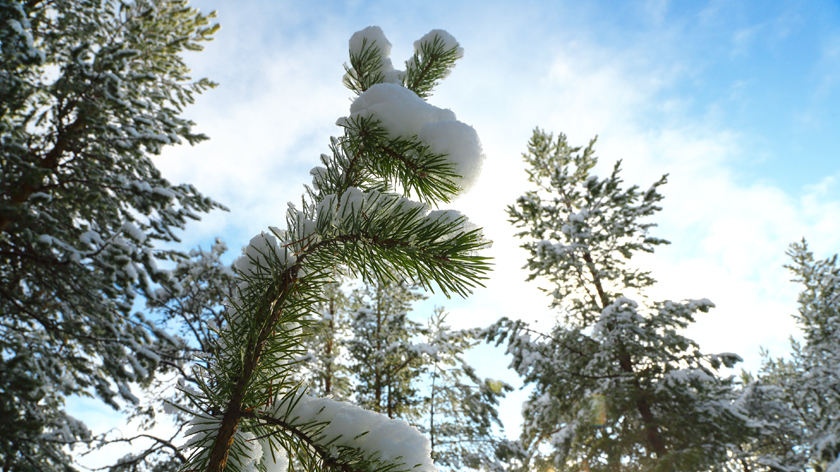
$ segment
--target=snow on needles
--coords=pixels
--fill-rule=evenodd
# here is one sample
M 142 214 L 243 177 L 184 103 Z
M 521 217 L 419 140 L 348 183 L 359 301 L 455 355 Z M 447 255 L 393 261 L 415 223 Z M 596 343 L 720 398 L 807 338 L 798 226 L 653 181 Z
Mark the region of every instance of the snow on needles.
M 349 41 L 349 51 L 352 56 L 360 56 L 365 48 L 375 48 L 379 50 L 381 65 L 380 71 L 383 76 L 383 81 L 387 83 L 400 84 L 406 71 L 395 69 L 390 57 L 392 45 L 386 37 L 382 29 L 378 26 L 369 26 L 353 34 Z M 442 42 L 445 52 L 455 48 L 455 56 L 460 59 L 464 56 L 464 50 L 454 36 L 442 29 L 434 29 L 413 43 L 415 56 L 421 55 L 423 43 L 434 43 L 436 37 Z M 445 76 L 449 76 L 450 70 L 447 70 Z
M 440 29 L 433 29 L 420 39 L 414 42 L 414 50 L 416 54 L 419 54 L 424 43 L 429 43 L 433 42 L 436 35 L 442 43 L 445 51 L 455 48 L 457 48 L 456 53 L 456 58 L 462 58 L 464 55 L 464 50 L 456 39 L 451 34 L 444 30 Z
M 425 144 L 429 145 L 432 151 L 439 154 L 447 154 L 449 160 L 455 164 L 455 172 L 462 176 L 460 185 L 464 191 L 472 187 L 480 174 L 483 162 L 485 158 L 478 135 L 474 128 L 456 119 L 456 115 L 450 109 L 442 109 L 428 103 L 411 91 L 399 85 L 385 83 L 374 85 L 355 99 L 350 108 L 350 118 L 362 118 L 373 117 L 380 121 L 380 125 L 391 139 L 416 137 Z M 341 124 L 345 122 L 343 117 L 337 124 Z
M 381 72 L 384 77 L 384 81 L 390 83 L 401 83 L 403 72 L 394 68 L 390 57 L 392 44 L 387 39 L 379 26 L 370 26 L 362 30 L 358 31 L 352 35 L 349 41 L 349 50 L 351 55 L 360 55 L 364 47 L 376 47 L 379 49 L 381 61 Z
M 396 419 L 391 419 L 384 415 L 367 410 L 355 405 L 326 398 L 317 398 L 304 394 L 299 396 L 291 395 L 275 404 L 275 414 L 285 415 L 296 424 L 303 424 L 317 422 L 330 422 L 315 442 L 332 447 L 347 446 L 360 449 L 367 455 L 388 462 L 405 464 L 404 469 L 410 469 L 414 472 L 438 472 L 431 459 L 431 446 L 428 438 L 404 421 Z M 289 405 L 293 405 L 292 409 L 288 412 Z
M 272 264 L 283 266 L 287 266 L 295 263 L 295 256 L 289 253 L 287 249 L 278 245 L 277 239 L 273 235 L 264 232 L 252 238 L 248 245 L 243 248 L 243 255 L 236 259 L 233 264 L 234 268 L 243 273 L 250 276 L 261 275 L 267 275 L 270 273 L 269 269 Z
M 253 432 L 237 430 L 234 436 L 234 448 L 240 453 L 231 455 L 229 460 L 236 463 L 237 468 L 242 472 L 259 472 L 263 470 L 260 466 L 264 467 L 265 472 L 286 472 L 289 464 L 288 456 L 285 450 L 272 448 L 268 438 L 263 437 L 257 438 Z M 185 434 L 189 439 L 183 448 L 190 448 L 198 444 L 210 441 L 217 435 L 221 420 L 217 417 L 198 415 L 189 422 L 190 427 Z M 210 448 L 205 448 L 201 455 L 205 457 L 210 454 Z

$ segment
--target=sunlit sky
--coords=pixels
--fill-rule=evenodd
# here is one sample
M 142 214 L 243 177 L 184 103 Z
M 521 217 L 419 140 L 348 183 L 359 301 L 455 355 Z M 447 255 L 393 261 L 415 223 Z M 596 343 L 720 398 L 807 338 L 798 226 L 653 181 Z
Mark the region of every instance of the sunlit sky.
M 229 243 L 231 259 L 250 238 L 271 225 L 282 226 L 287 201 L 297 201 L 331 135 L 339 134 L 335 119 L 348 114 L 351 93 L 340 84 L 351 34 L 369 25 L 380 25 L 393 46 L 392 58 L 397 69 L 411 55 L 413 42 L 432 29 L 443 28 L 459 39 L 466 55 L 428 101 L 448 109 L 479 132 L 487 158 L 481 179 L 471 192 L 451 205 L 483 227 L 494 244 L 495 269 L 486 285 L 466 300 L 434 298 L 416 308 L 420 317 L 436 304 L 448 307 L 455 327 L 484 326 L 502 316 L 527 319 L 547 328 L 553 323 L 547 299 L 521 268 L 526 258 L 503 209 L 528 188 L 521 155 L 534 127 L 567 134 L 571 143 L 582 146 L 598 134 L 596 174 L 605 175 L 617 159 L 623 160 L 625 182 L 645 188 L 663 174 L 670 174 L 653 234 L 673 243 L 637 261 L 660 281 L 649 294 L 653 300 L 709 297 L 718 307 L 701 316 L 689 332 L 705 352 L 736 352 L 745 359 L 744 368 L 755 371 L 760 365 L 759 347 L 783 356 L 796 329 L 790 314 L 795 312 L 797 288 L 783 267 L 787 245 L 805 236 L 819 258 L 840 252 L 840 4 L 834 1 L 582 2 L 473 1 L 455 2 L 324 2 L 192 0 L 201 11 L 217 10 L 222 29 L 204 51 L 187 56 L 196 78 L 207 77 L 221 84 L 201 97 L 185 113 L 212 139 L 197 146 L 168 149 L 155 162 L 173 183 L 188 182 L 230 208 L 191 224 L 183 235 L 185 247 L 208 246 L 217 235 Z M 472 358 L 484 375 L 514 380 L 502 368 L 508 360 L 487 350 Z M 521 393 L 504 407 L 510 433 L 515 433 Z

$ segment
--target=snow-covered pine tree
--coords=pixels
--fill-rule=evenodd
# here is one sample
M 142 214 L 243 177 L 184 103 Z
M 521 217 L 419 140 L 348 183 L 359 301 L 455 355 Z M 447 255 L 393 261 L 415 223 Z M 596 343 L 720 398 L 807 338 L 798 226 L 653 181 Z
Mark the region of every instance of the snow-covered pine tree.
M 417 289 L 404 283 L 385 280 L 364 285 L 353 292 L 353 301 L 356 306 L 350 324 L 352 336 L 347 342 L 347 346 L 350 364 L 349 368 L 355 380 L 355 403 L 366 409 L 411 422 L 420 418 L 423 405 L 417 386 L 420 377 L 428 363 L 421 352 L 414 349 L 417 338 L 425 334 L 425 328 L 422 324 L 410 319 L 408 315 L 413 302 L 425 298 Z
M 134 434 L 126 434 L 118 430 L 107 431 L 93 438 L 86 446 L 90 449 L 100 449 L 100 454 L 109 453 L 113 444 L 136 446 L 122 456 L 113 460 L 108 472 L 136 472 L 146 470 L 158 472 L 177 471 L 186 461 L 186 457 L 177 447 L 190 419 L 183 411 L 172 408 L 171 405 L 186 405 L 185 395 L 176 388 L 177 382 L 196 383 L 189 374 L 196 355 L 209 350 L 215 337 L 212 328 L 221 324 L 224 318 L 225 302 L 236 286 L 235 272 L 220 259 L 227 249 L 226 244 L 217 238 L 208 251 L 200 248 L 191 250 L 188 254 L 175 255 L 176 267 L 169 272 L 171 287 L 158 287 L 153 298 L 148 298 L 146 306 L 159 327 L 172 335 L 170 342 L 179 349 L 160 358 L 156 377 L 145 387 L 143 396 L 127 410 L 130 414 L 125 421 L 138 428 Z M 171 421 L 175 427 L 162 436 L 152 430 L 158 425 L 161 418 Z
M 477 344 L 479 330 L 453 330 L 446 323 L 447 314 L 438 307 L 428 321 L 426 345 L 417 345 L 416 350 L 425 350 L 432 359 L 425 380 L 424 390 L 428 393 L 424 399 L 425 406 L 424 417 L 417 427 L 429 436 L 431 447 L 431 455 L 437 467 L 447 470 L 459 470 L 465 468 L 487 471 L 496 460 L 495 453 L 497 439 L 493 430 L 494 426 L 502 427 L 497 410 L 499 399 L 514 388 L 504 382 L 488 378 L 481 380 L 462 356 Z
M 727 459 L 728 444 L 737 442 L 747 429 L 741 412 L 734 403 L 733 379 L 719 376 L 718 368 L 733 365 L 741 359 L 735 354 L 705 355 L 679 331 L 694 321 L 694 315 L 715 306 L 707 299 L 648 303 L 642 292 L 655 282 L 648 272 L 628 267 L 626 261 L 637 251 L 650 252 L 665 241 L 647 235 L 653 223 L 643 221 L 660 209 L 658 188 L 667 181 L 664 176 L 643 192 L 636 187 L 622 188 L 619 161 L 605 180 L 589 173 L 597 161 L 593 150 L 594 140 L 584 149 L 571 147 L 562 133 L 555 138 L 537 128 L 524 155 L 529 179 L 538 189 L 529 191 L 508 208 L 511 223 L 523 229 L 518 235 L 527 241 L 522 245 L 528 252 L 529 280 L 548 281 L 553 307 L 561 310 L 562 320 L 549 332 L 538 332 L 522 322 L 503 319 L 485 333 L 488 339 L 507 343 L 513 367 L 534 390 L 523 406 L 524 424 L 519 447 L 505 449 L 515 452 L 519 448 L 524 468 L 568 470 L 683 471 L 705 470 Z
M 758 417 L 771 421 L 782 421 L 788 429 L 792 418 L 800 434 L 790 454 L 799 453 L 807 463 L 805 469 L 816 472 L 840 472 L 840 267 L 837 263 L 837 255 L 817 261 L 804 240 L 800 243 L 792 244 L 788 253 L 793 262 L 787 267 L 793 272 L 795 281 L 804 285 L 798 299 L 799 309 L 794 316 L 802 331 L 802 342 L 791 339 L 793 353 L 790 359 L 772 359 L 768 354 L 758 379 L 781 389 L 782 400 L 794 414 L 779 418 Z M 779 460 L 779 450 L 758 449 L 758 459 L 764 462 Z
M 164 287 L 157 288 L 154 297 L 147 300 L 147 308 L 168 331 L 179 336 L 185 352 L 178 360 L 194 358 L 195 353 L 210 352 L 215 336 L 213 329 L 224 322 L 225 302 L 233 292 L 237 284 L 236 275 L 232 267 L 222 261 L 222 257 L 227 250 L 227 244 L 218 238 L 208 251 L 198 247 L 187 254 L 174 257 L 177 266 L 169 272 L 177 290 Z M 185 367 L 181 364 L 163 361 L 164 365 L 180 369 Z
M 188 446 L 190 457 L 186 469 L 206 471 L 283 469 L 290 459 L 304 470 L 370 471 L 433 470 L 427 440 L 409 425 L 346 403 L 312 397 L 299 390 L 292 379 L 298 357 L 304 353 L 302 322 L 306 321 L 316 303 L 323 300 L 323 290 L 337 266 L 367 282 L 408 280 L 425 288 L 438 287 L 443 293 L 466 296 L 489 268 L 487 259 L 475 253 L 487 244 L 478 228 L 471 227 L 464 216 L 453 210 L 429 210 L 430 206 L 445 203 L 468 188 L 478 176 L 484 156 L 475 129 L 457 120 L 453 112 L 425 103 L 435 85 L 449 72 L 463 52 L 455 39 L 443 30 L 433 30 L 415 43 L 415 55 L 406 62 L 406 71 L 395 71 L 389 58 L 390 44 L 377 26 L 355 33 L 350 41 L 350 62 L 343 82 L 359 95 L 350 106 L 350 115 L 337 120 L 344 134 L 330 141 L 330 155 L 321 155 L 322 167 L 313 168 L 313 186 L 306 191 L 301 209 L 289 205 L 285 230 L 274 228 L 253 238 L 234 265 L 240 278 L 214 347 L 196 371 L 198 390 L 184 386 L 194 418 Z
M 296 375 L 306 386 L 313 395 L 324 396 L 344 401 L 350 400 L 352 394 L 351 375 L 348 363 L 347 342 L 350 335 L 349 298 L 344 291 L 345 278 L 336 272 L 332 276 L 333 282 L 324 286 L 323 299 L 313 307 L 311 319 L 305 322 L 307 332 L 303 340 L 307 352 L 300 360 L 300 367 Z
M 166 272 L 156 268 L 156 260 L 169 258 L 175 253 L 155 249 L 158 242 L 177 241 L 175 231 L 202 212 L 221 207 L 189 185 L 174 185 L 163 178 L 150 157 L 167 146 L 185 141 L 194 144 L 207 138 L 191 131 L 193 123 L 178 116 L 197 94 L 214 85 L 209 80 L 192 80 L 179 54 L 185 50 L 201 50 L 200 42 L 210 40 L 217 27 L 209 22 L 213 15 L 203 15 L 180 0 L 0 1 L 0 204 L 0 390 L 3 432 L 0 436 L 0 467 L 4 470 L 67 470 L 71 461 L 64 446 L 89 438 L 86 426 L 64 413 L 64 397 L 75 394 L 96 396 L 117 409 L 119 400 L 137 401 L 128 386 L 130 382 L 146 383 L 152 377 L 161 354 L 176 348 L 166 334 L 142 317 L 130 315 L 137 294 L 151 296 L 154 282 L 175 289 Z
M 139 430 L 136 437 L 152 440 L 150 447 L 129 452 L 126 456 L 117 460 L 118 467 L 112 468 L 109 472 L 152 470 L 156 472 L 177 471 L 186 461 L 186 456 L 173 447 L 183 438 L 183 433 L 190 418 L 172 405 L 187 405 L 186 399 L 181 391 L 176 388 L 177 382 L 187 382 L 195 385 L 195 379 L 189 375 L 197 355 L 211 350 L 215 335 L 213 329 L 223 323 L 226 308 L 224 304 L 237 285 L 236 276 L 230 265 L 223 262 L 222 257 L 227 250 L 227 245 L 218 238 L 208 250 L 198 248 L 176 258 L 176 267 L 170 272 L 177 291 L 162 287 L 157 289 L 155 297 L 147 300 L 147 308 L 163 328 L 174 335 L 180 348 L 178 355 L 163 357 L 160 362 L 159 374 L 147 389 L 145 398 L 137 405 L 129 418 L 139 421 Z M 162 413 L 169 413 L 175 428 L 165 437 L 156 436 L 150 430 L 156 426 Z M 118 435 L 110 439 L 107 433 L 98 441 L 94 442 L 95 447 L 102 448 L 113 442 L 123 442 L 134 437 Z
M 189 374 L 196 355 L 209 350 L 215 337 L 212 328 L 221 324 L 224 318 L 225 302 L 236 286 L 235 272 L 220 259 L 228 248 L 218 237 L 209 250 L 193 249 L 187 254 L 174 255 L 177 265 L 170 272 L 170 287 L 159 287 L 155 292 L 155 297 L 147 299 L 146 306 L 159 327 L 171 335 L 170 344 L 179 348 L 161 356 L 155 376 L 144 388 L 143 394 L 136 403 L 128 406 L 126 422 L 138 429 L 127 434 L 128 428 L 110 430 L 89 438 L 82 447 L 73 450 L 79 458 L 94 450 L 99 450 L 100 457 L 113 452 L 113 444 L 130 448 L 122 457 L 113 457 L 108 472 L 136 472 L 140 471 L 175 472 L 186 462 L 186 457 L 177 447 L 191 418 L 171 405 L 186 405 L 184 394 L 176 388 L 178 382 L 196 383 Z M 153 431 L 162 418 L 175 426 L 163 436 Z
M 779 385 L 779 379 L 765 371 L 759 379 L 747 372 L 742 372 L 741 379 L 744 386 L 739 393 L 737 402 L 748 418 L 748 424 L 752 432 L 745 443 L 732 445 L 730 460 L 717 469 L 732 472 L 797 472 L 805 470 L 807 460 L 806 451 L 800 446 L 803 442 L 803 432 L 799 416 L 785 400 L 785 393 Z M 761 353 L 766 357 L 766 352 Z

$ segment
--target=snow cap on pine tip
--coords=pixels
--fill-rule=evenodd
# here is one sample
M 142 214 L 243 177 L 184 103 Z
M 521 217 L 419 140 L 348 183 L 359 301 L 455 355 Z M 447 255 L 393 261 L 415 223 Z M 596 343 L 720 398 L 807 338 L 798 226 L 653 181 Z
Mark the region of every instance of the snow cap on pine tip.
M 465 191 L 472 187 L 480 174 L 485 156 L 477 133 L 474 128 L 456 119 L 456 115 L 451 110 L 439 108 L 426 102 L 410 90 L 399 85 L 383 83 L 374 85 L 355 99 L 350 108 L 351 118 L 362 117 L 376 117 L 390 139 L 416 137 L 422 142 L 430 146 L 432 152 L 448 155 L 448 160 L 455 164 L 455 172 L 462 177 L 459 186 Z M 339 118 L 337 125 L 345 123 L 346 118 Z
M 325 398 L 317 398 L 304 394 L 284 397 L 274 404 L 274 410 L 279 418 L 283 417 L 294 418 L 295 424 L 309 424 L 317 422 L 329 423 L 316 442 L 323 446 L 359 448 L 367 457 L 377 457 L 382 461 L 405 465 L 399 469 L 415 472 L 439 472 L 431 458 L 431 445 L 429 439 L 403 420 L 389 418 L 385 415 L 367 410 L 352 404 Z
M 435 37 L 437 36 L 443 43 L 444 51 L 448 51 L 454 48 L 457 48 L 456 53 L 456 58 L 462 58 L 464 55 L 464 48 L 460 46 L 459 42 L 451 34 L 444 30 L 440 29 L 434 29 L 413 43 L 415 53 L 419 53 L 423 44 L 426 43 L 433 43 Z
M 353 34 L 349 41 L 349 50 L 351 55 L 358 55 L 362 53 L 363 45 L 368 47 L 372 46 L 379 49 L 381 60 L 381 72 L 384 77 L 384 81 L 390 83 L 400 83 L 403 72 L 395 69 L 390 58 L 392 45 L 388 40 L 379 26 L 369 26 Z

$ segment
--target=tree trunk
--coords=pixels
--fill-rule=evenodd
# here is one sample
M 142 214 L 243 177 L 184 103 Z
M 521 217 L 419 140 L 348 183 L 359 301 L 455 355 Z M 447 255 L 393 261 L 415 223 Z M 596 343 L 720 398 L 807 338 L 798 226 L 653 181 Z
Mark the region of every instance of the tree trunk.
M 335 326 L 334 323 L 336 313 L 335 302 L 334 298 L 331 298 L 329 304 L 329 312 L 331 316 L 328 324 L 329 334 L 329 339 L 327 343 L 326 350 L 327 361 L 326 370 L 326 374 L 324 384 L 324 391 L 325 395 L 329 395 L 331 393 L 332 379 L 332 357 L 334 333 Z
M 637 378 L 633 377 L 633 384 L 637 393 L 636 405 L 637 409 L 642 419 L 648 444 L 651 450 L 656 453 L 657 458 L 661 458 L 667 453 L 658 427 L 645 394 Z M 595 286 L 602 304 L 601 309 L 606 308 L 610 303 L 601 282 L 593 260 L 589 252 L 585 252 L 583 257 L 588 267 L 593 278 L 593 282 Z M 623 372 L 630 374 L 635 374 L 632 360 L 630 356 L 626 351 L 623 345 L 619 345 L 619 364 Z
M 375 340 L 376 352 L 374 356 L 374 383 L 376 412 L 381 413 L 382 390 L 381 367 L 379 360 L 377 357 L 381 350 L 381 325 L 382 321 L 381 306 L 381 282 L 377 282 L 376 307 L 376 325 Z
M 51 170 L 55 170 L 58 166 L 61 158 L 68 149 L 73 139 L 85 126 L 85 114 L 80 113 L 74 121 L 66 127 L 60 129 L 54 146 L 43 158 L 38 160 L 37 165 L 38 169 Z M 22 204 L 28 200 L 32 194 L 39 190 L 42 183 L 41 179 L 31 179 L 33 180 L 19 182 L 17 190 L 11 194 L 9 199 L 12 205 L 16 207 Z M 15 210 L 0 212 L 0 232 L 5 232 L 10 224 L 16 219 Z
M 430 402 L 430 439 L 431 449 L 430 456 L 434 463 L 435 457 L 435 427 L 434 423 L 435 415 L 435 391 L 437 372 L 437 362 L 435 362 L 433 368 L 432 383 L 431 387 Z

